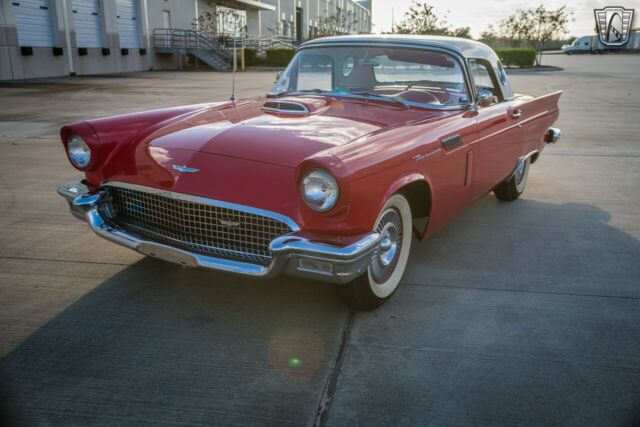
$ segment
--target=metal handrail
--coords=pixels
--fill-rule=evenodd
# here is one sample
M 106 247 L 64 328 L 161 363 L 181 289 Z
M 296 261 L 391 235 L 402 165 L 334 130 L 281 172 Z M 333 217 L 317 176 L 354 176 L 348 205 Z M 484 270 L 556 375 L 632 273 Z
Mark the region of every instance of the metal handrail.
M 223 45 L 214 38 L 203 32 L 195 30 L 157 28 L 153 30 L 153 45 L 157 48 L 186 49 L 202 49 L 213 50 L 218 54 L 228 59 L 230 55 L 224 49 Z
M 233 53 L 233 47 L 239 48 L 243 47 L 256 49 L 257 55 L 264 56 L 267 50 L 275 48 L 294 49 L 298 44 L 294 37 L 281 35 L 266 37 L 253 36 L 245 33 L 235 36 L 223 33 L 213 34 L 193 29 L 155 28 L 153 32 L 152 42 L 155 48 L 173 51 L 196 50 L 198 52 L 192 52 L 216 69 L 225 69 L 229 67 Z
M 278 35 L 269 37 L 260 37 L 247 34 L 244 34 L 236 38 L 236 45 L 238 46 L 256 49 L 258 55 L 264 55 L 268 49 L 279 48 L 284 48 L 295 49 L 297 46 L 297 40 L 291 36 Z

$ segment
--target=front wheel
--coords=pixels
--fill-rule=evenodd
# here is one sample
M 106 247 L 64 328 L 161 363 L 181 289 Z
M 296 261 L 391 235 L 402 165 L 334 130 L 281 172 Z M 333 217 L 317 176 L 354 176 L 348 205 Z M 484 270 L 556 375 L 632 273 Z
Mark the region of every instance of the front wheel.
M 338 296 L 346 305 L 359 310 L 370 310 L 378 306 L 387 300 L 397 288 L 403 275 L 408 259 L 411 245 L 412 233 L 412 218 L 410 205 L 404 196 L 397 194 L 389 199 L 381 211 L 376 221 L 374 230 L 381 235 L 380 241 L 375 249 L 367 272 L 348 284 L 336 285 L 335 289 Z
M 509 180 L 500 184 L 494 189 L 494 193 L 499 200 L 506 201 L 512 201 L 516 199 L 524 192 L 527 182 L 530 165 L 530 159 L 528 158 L 523 161 L 519 161 L 514 174 Z

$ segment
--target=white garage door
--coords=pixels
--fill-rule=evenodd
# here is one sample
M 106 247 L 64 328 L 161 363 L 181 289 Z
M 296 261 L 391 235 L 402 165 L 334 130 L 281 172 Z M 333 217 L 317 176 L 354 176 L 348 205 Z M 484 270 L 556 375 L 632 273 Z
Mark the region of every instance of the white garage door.
M 139 48 L 140 44 L 138 12 L 138 7 L 137 0 L 116 0 L 117 20 L 117 24 L 121 48 Z
M 103 47 L 102 36 L 102 12 L 100 6 L 100 0 L 72 0 L 72 10 L 76 35 L 77 47 L 96 48 Z
M 54 46 L 55 39 L 52 27 L 50 0 L 16 0 L 12 2 L 18 37 L 19 46 Z

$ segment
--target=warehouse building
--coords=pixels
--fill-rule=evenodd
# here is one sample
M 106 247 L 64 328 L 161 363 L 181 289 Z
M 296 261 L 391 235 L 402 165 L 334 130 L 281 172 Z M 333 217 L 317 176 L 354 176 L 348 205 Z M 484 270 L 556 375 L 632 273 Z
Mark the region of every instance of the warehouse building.
M 304 41 L 322 34 L 326 31 L 326 27 L 332 27 L 333 32 L 348 34 L 371 33 L 371 0 L 358 1 L 348 0 L 264 0 L 264 3 L 272 5 L 274 9 L 270 11 L 266 11 L 260 15 L 260 35 L 264 37 L 275 35 L 286 35 L 294 37 L 297 41 Z
M 0 81 L 70 75 L 84 75 L 139 71 L 153 69 L 176 69 L 186 51 L 167 49 L 167 40 L 175 34 L 181 34 L 190 39 L 193 30 L 202 30 L 203 17 L 208 17 L 207 24 L 213 23 L 214 34 L 208 24 L 206 36 L 217 40 L 222 35 L 241 37 L 266 38 L 277 36 L 287 36 L 299 43 L 321 34 L 322 25 L 330 23 L 342 33 L 367 33 L 371 31 L 371 2 L 350 0 L 63 0 L 0 0 Z M 158 48 L 158 37 L 163 38 L 163 49 Z

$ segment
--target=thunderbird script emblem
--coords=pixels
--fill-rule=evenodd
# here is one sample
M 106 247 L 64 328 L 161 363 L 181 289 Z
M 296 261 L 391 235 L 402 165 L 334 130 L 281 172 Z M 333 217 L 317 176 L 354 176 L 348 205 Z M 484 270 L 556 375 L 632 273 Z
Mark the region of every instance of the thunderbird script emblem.
M 183 173 L 194 173 L 199 172 L 199 169 L 195 168 L 191 168 L 186 166 L 180 165 L 172 165 L 172 167 L 173 169 Z
M 634 13 L 634 9 L 625 9 L 622 7 L 606 7 L 602 9 L 594 9 L 594 11 L 599 38 L 602 44 L 609 46 L 620 46 L 627 43 L 629 39 L 630 30 L 632 26 Z

